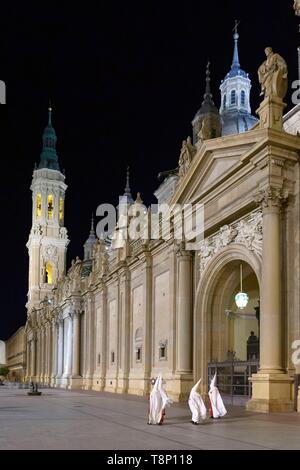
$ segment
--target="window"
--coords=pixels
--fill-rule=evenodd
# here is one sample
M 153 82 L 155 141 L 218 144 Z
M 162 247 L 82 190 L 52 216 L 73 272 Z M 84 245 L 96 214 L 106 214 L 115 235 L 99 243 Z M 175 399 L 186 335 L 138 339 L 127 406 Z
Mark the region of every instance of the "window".
M 62 197 L 60 197 L 59 206 L 59 219 L 61 223 L 63 221 L 64 211 L 64 201 Z
M 100 365 L 101 361 L 101 356 L 102 355 L 98 354 L 98 365 Z
M 241 93 L 241 105 L 244 106 L 245 106 L 246 102 L 246 94 L 244 90 L 242 90 Z
M 49 194 L 51 195 L 48 195 L 48 218 L 51 219 L 53 218 L 54 207 L 53 204 L 53 195 Z
M 36 204 L 36 217 L 38 217 L 38 219 L 41 215 L 42 205 L 42 197 L 40 193 L 38 195 L 37 193 Z
M 115 362 L 115 352 L 111 352 L 111 363 L 114 364 Z
M 45 267 L 45 283 L 48 284 L 53 284 L 53 269 L 51 264 L 49 263 L 47 263 Z
M 167 360 L 167 340 L 163 341 L 160 341 L 159 346 L 159 360 L 163 360 L 161 361 Z
M 237 91 L 233 90 L 231 92 L 231 105 L 237 104 L 236 103 L 236 92 Z
M 160 346 L 159 354 L 159 358 L 161 359 L 165 359 L 166 357 L 166 347 L 164 346 Z
M 225 109 L 226 108 L 227 100 L 227 95 L 225 94 L 223 98 L 223 108 Z
M 142 351 L 141 347 L 138 347 L 136 351 L 136 362 L 141 362 L 142 358 Z

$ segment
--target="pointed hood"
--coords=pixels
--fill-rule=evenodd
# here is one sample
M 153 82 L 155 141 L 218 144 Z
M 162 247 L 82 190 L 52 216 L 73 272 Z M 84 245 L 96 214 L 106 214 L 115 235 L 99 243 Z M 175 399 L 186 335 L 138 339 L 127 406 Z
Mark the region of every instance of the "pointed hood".
M 210 389 L 217 387 L 216 386 L 217 375 L 216 372 L 212 380 L 211 381 L 210 385 Z
M 191 393 L 197 392 L 195 393 L 197 393 L 198 388 L 201 382 L 202 382 L 202 378 L 200 378 L 200 379 L 193 387 L 191 391 Z
M 160 374 L 157 378 L 153 388 L 153 391 L 159 391 L 161 387 L 161 376 Z

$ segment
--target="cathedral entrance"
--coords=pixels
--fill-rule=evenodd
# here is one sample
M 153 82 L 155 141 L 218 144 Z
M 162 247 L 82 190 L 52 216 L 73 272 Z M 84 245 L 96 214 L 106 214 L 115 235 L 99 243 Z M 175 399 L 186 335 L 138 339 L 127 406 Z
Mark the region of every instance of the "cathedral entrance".
M 207 391 L 211 378 L 217 372 L 217 383 L 227 403 L 242 405 L 251 398 L 251 385 L 248 380 L 251 375 L 257 372 L 259 367 L 259 350 L 260 290 L 258 276 L 260 272 L 260 261 L 256 256 L 245 249 L 233 260 L 232 248 L 218 255 L 203 273 L 198 286 L 195 305 L 195 325 L 194 348 L 195 372 L 197 377 L 203 377 L 203 392 Z

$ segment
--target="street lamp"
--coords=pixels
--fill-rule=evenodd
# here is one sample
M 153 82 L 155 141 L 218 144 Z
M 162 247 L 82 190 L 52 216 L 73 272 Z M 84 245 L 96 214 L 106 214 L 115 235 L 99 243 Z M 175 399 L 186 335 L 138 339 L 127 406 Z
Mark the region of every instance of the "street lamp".
M 243 272 L 242 271 L 242 264 L 240 264 L 240 291 L 235 297 L 235 302 L 238 308 L 238 309 L 242 310 L 246 308 L 248 304 L 249 300 L 249 297 L 247 293 L 243 292 L 242 281 Z

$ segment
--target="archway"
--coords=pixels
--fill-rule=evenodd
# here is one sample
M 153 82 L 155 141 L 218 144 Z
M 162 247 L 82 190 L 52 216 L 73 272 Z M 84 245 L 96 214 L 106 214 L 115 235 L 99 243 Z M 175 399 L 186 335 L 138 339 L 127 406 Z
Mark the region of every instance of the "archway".
M 256 317 L 255 307 L 257 307 L 260 296 L 261 272 L 261 260 L 259 256 L 242 245 L 233 244 L 224 248 L 209 261 L 201 275 L 195 298 L 194 319 L 194 367 L 195 379 L 202 376 L 203 392 L 207 391 L 208 383 L 208 365 L 213 362 L 218 363 L 229 361 L 238 360 L 246 362 L 249 358 L 249 349 L 246 344 L 252 330 L 257 338 L 259 334 L 259 326 Z M 249 294 L 249 303 L 243 311 L 239 310 L 235 304 L 235 296 L 240 289 L 240 264 L 243 264 L 243 282 L 244 290 Z

